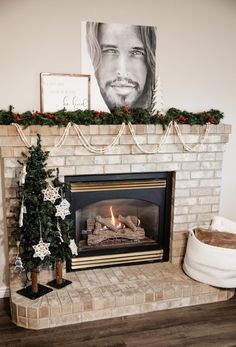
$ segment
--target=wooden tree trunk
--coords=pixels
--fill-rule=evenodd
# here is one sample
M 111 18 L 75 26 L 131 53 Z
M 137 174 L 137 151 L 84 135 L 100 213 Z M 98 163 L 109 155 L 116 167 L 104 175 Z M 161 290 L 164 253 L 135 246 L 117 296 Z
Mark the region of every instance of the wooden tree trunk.
M 31 279 L 32 283 L 31 286 L 31 290 L 33 293 L 37 293 L 38 291 L 38 270 L 37 268 L 33 268 L 31 272 Z
M 56 263 L 56 281 L 57 285 L 61 285 L 63 281 L 62 274 L 62 262 L 61 260 L 57 260 Z

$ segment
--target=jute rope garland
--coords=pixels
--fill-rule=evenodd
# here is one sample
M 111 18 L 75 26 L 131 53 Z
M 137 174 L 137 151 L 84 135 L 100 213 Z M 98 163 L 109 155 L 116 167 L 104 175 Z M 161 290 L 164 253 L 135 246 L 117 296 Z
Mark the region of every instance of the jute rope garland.
M 158 144 L 154 145 L 153 149 L 149 150 L 144 149 L 138 142 L 133 125 L 129 121 L 128 126 L 129 130 L 134 142 L 141 152 L 147 154 L 152 154 L 159 153 L 162 149 L 162 148 L 171 132 L 173 128 L 182 144 L 185 151 L 191 152 L 195 151 L 204 143 L 206 139 L 209 134 L 210 128 L 210 124 L 207 122 L 204 133 L 200 137 L 198 143 L 197 143 L 191 147 L 185 143 L 179 127 L 177 123 L 173 121 L 174 122 L 170 122 L 165 132 L 161 138 Z M 62 135 L 59 140 L 53 147 L 52 152 L 61 147 L 65 142 L 69 133 L 70 128 L 73 126 L 74 129 L 83 146 L 92 153 L 98 153 L 102 154 L 107 152 L 115 146 L 123 134 L 125 129 L 125 123 L 122 123 L 118 132 L 118 133 L 109 145 L 100 147 L 92 146 L 84 135 L 82 131 L 78 125 L 74 124 L 68 123 Z M 16 128 L 22 141 L 28 149 L 31 145 L 28 141 L 21 128 L 19 124 L 12 123 Z

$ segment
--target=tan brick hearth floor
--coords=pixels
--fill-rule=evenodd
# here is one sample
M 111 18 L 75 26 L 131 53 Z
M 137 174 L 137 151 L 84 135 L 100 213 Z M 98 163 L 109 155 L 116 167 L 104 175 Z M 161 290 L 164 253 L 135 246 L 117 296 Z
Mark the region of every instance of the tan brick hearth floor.
M 72 281 L 72 284 L 60 290 L 55 289 L 51 292 L 40 298 L 35 300 L 28 299 L 16 293 L 16 290 L 20 289 L 19 278 L 15 278 L 11 283 L 11 296 L 12 318 L 13 322 L 22 327 L 33 329 L 40 329 L 100 319 L 136 314 L 179 307 L 226 300 L 230 298 L 234 295 L 234 289 L 221 289 L 209 286 L 195 281 L 186 276 L 179 266 L 168 263 L 155 263 L 150 264 L 116 267 L 101 269 L 86 270 L 77 272 L 65 273 L 63 277 Z M 49 278 L 44 273 L 40 280 L 40 284 L 45 284 Z

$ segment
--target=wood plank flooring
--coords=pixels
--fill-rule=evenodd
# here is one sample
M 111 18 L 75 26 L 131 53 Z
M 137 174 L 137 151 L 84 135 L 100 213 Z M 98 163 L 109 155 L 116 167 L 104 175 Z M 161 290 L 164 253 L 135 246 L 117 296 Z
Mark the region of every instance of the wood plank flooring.
M 206 347 L 210 346 L 219 347 L 236 347 L 236 296 L 230 300 L 224 302 L 167 310 L 132 316 L 97 321 L 65 326 L 56 328 L 40 330 L 28 330 L 16 326 L 11 322 L 8 305 L 8 300 L 4 299 L 0 299 L 0 346 L 23 347 L 40 347 L 44 346 L 51 347 L 67 346 L 86 347 L 142 347 L 197 346 Z

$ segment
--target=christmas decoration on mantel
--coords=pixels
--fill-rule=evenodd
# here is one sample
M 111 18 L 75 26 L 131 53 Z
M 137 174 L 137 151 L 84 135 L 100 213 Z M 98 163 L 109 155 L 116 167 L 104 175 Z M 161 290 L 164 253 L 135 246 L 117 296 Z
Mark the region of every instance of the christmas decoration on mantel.
M 52 289 L 38 284 L 37 276 L 40 268 L 51 265 L 56 265 L 56 279 L 48 284 L 59 289 L 72 282 L 62 279 L 62 264 L 64 260 L 72 256 L 71 241 L 72 226 L 73 222 L 69 215 L 69 203 L 63 198 L 67 187 L 65 183 L 60 182 L 58 168 L 55 175 L 53 170 L 46 169 L 46 162 L 49 153 L 42 150 L 40 136 L 38 135 L 37 145 L 29 148 L 29 155 L 23 154 L 25 158 L 24 162 L 21 162 L 22 168 L 19 184 L 19 193 L 21 200 L 21 207 L 20 212 L 19 225 L 15 233 L 18 250 L 14 269 L 17 273 L 25 271 L 27 275 L 31 271 L 31 285 L 16 292 L 34 300 L 52 290 Z M 64 207 L 64 214 L 57 216 L 57 206 L 61 206 L 61 203 Z
M 220 111 L 215 109 L 211 109 L 207 111 L 194 113 L 181 110 L 175 108 L 171 108 L 165 113 L 158 111 L 154 114 L 150 114 L 147 110 L 139 108 L 133 109 L 129 109 L 125 107 L 115 109 L 111 113 L 92 110 L 84 110 L 68 111 L 62 110 L 52 113 L 47 113 L 36 111 L 27 111 L 23 113 L 14 113 L 14 109 L 11 105 L 8 110 L 0 110 L 0 125 L 8 125 L 15 123 L 22 125 L 25 127 L 32 125 L 46 125 L 51 126 L 56 125 L 62 127 L 66 127 L 68 123 L 73 123 L 79 125 L 93 125 L 91 124 L 103 125 L 128 123 L 135 124 L 159 124 L 165 127 L 171 122 L 174 121 L 179 124 L 202 125 L 209 123 L 212 124 L 218 124 L 223 117 L 223 113 Z

